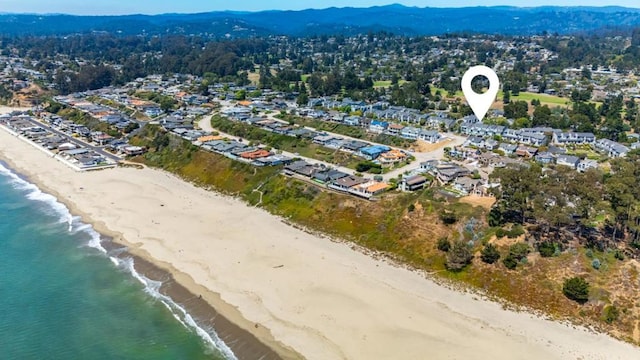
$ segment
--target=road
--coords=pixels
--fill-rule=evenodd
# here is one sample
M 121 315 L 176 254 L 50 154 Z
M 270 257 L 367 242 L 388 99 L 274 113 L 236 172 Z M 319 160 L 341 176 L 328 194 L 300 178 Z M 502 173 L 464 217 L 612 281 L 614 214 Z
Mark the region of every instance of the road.
M 93 145 L 89 143 L 82 141 L 67 134 L 44 123 L 30 118 L 25 118 L 29 121 L 34 125 L 45 129 L 50 132 L 63 137 L 69 142 L 80 147 L 87 148 L 115 162 L 121 161 L 121 158 L 104 150 L 102 147 Z
M 448 142 L 434 151 L 426 152 L 413 152 L 412 154 L 416 159 L 413 163 L 391 171 L 382 175 L 383 180 L 387 182 L 393 178 L 397 178 L 400 174 L 417 169 L 420 163 L 430 160 L 439 160 L 444 158 L 444 147 L 452 147 L 461 145 L 467 138 L 450 133 L 447 133 L 445 141 Z M 281 151 L 282 154 L 293 158 L 300 158 L 311 164 L 317 164 L 327 166 L 349 174 L 356 173 L 353 169 L 314 159 L 298 155 L 285 151 Z M 209 132 L 216 132 L 223 136 L 236 141 L 240 141 L 239 137 L 221 132 L 211 126 L 211 118 L 215 115 L 209 115 L 204 117 L 198 122 L 198 126 L 203 130 Z M 350 139 L 350 137 L 338 134 L 331 134 L 340 137 Z M 282 122 L 285 122 L 272 116 L 267 116 L 271 119 Z M 248 141 L 243 139 L 243 143 L 248 144 Z M 315 131 L 312 127 L 308 129 Z M 354 140 L 363 141 L 360 139 L 354 139 Z
M 315 164 L 322 165 L 333 168 L 345 173 L 349 174 L 353 174 L 356 172 L 354 170 L 349 168 L 310 158 L 302 156 L 289 152 L 277 149 L 282 155 L 287 156 L 291 158 L 299 158 L 305 161 L 310 164 L 315 165 Z M 240 139 L 239 137 L 219 131 L 211 126 L 211 119 L 214 115 L 209 115 L 202 118 L 198 123 L 198 125 L 202 130 L 210 132 L 216 132 L 222 136 L 226 138 L 241 142 L 248 145 L 249 141 L 245 139 Z

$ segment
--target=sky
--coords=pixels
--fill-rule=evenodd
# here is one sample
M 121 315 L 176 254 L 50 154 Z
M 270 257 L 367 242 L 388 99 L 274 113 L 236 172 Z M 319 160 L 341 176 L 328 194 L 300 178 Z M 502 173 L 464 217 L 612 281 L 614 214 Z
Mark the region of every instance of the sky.
M 364 7 L 394 3 L 400 3 L 407 6 L 430 7 L 450 7 L 506 5 L 527 7 L 534 6 L 554 5 L 561 6 L 599 6 L 614 5 L 640 8 L 640 0 L 489 0 L 329 0 L 307 1 L 285 0 L 244 0 L 238 1 L 202 0 L 54 0 L 0 0 L 0 12 L 19 13 L 58 13 L 92 15 L 140 14 L 183 13 L 188 13 L 230 10 L 240 11 L 281 10 L 298 10 L 310 8 L 345 7 Z

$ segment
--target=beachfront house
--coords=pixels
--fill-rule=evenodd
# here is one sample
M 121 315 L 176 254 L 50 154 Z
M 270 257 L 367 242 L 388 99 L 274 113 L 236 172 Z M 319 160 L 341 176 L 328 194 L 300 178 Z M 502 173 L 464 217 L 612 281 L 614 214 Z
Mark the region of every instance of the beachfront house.
M 400 184 L 400 189 L 403 191 L 414 191 L 422 189 L 428 184 L 428 180 L 426 177 L 419 175 L 413 175 L 415 176 L 403 177 Z
M 380 155 L 386 152 L 390 151 L 390 148 L 386 146 L 382 145 L 371 145 L 373 146 L 369 146 L 361 148 L 360 148 L 357 154 L 359 156 L 364 158 L 368 160 L 373 160 L 377 159 Z

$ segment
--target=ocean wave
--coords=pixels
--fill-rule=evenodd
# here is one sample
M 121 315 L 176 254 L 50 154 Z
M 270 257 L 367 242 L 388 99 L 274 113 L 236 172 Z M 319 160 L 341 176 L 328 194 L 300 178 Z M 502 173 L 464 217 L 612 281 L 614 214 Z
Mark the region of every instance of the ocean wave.
M 9 184 L 15 189 L 24 192 L 27 199 L 34 201 L 46 203 L 45 212 L 58 217 L 58 224 L 67 223 L 69 232 L 73 234 L 84 232 L 90 237 L 85 245 L 94 248 L 106 254 L 106 250 L 102 247 L 100 234 L 94 230 L 92 226 L 81 222 L 79 216 L 73 216 L 67 207 L 63 203 L 59 202 L 55 196 L 46 193 L 40 190 L 36 185 L 29 182 L 22 178 L 12 171 L 0 163 L 0 175 L 6 178 Z
M 196 332 L 207 344 L 223 354 L 227 359 L 234 360 L 238 360 L 233 352 L 217 335 L 213 329 L 208 331 L 198 325 L 191 315 L 187 312 L 185 308 L 175 302 L 169 297 L 161 293 L 160 288 L 163 282 L 152 280 L 137 272 L 134 266 L 134 260 L 130 258 L 116 260 L 121 267 L 132 275 L 136 279 L 144 285 L 144 291 L 152 297 L 158 300 L 169 309 L 172 314 L 183 326 Z

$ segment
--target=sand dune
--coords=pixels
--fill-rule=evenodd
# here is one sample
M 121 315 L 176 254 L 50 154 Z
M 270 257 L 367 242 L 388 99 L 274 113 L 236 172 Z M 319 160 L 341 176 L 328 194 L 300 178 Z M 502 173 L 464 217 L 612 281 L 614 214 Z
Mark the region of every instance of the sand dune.
M 298 356 L 288 348 L 309 359 L 630 359 L 640 358 L 640 349 L 605 336 L 541 319 L 531 315 L 503 310 L 500 305 L 441 287 L 419 274 L 373 259 L 353 250 L 346 244 L 335 243 L 290 227 L 264 211 L 249 207 L 239 201 L 197 188 L 169 174 L 157 170 L 124 168 L 85 173 L 78 173 L 0 130 L 0 154 L 16 168 L 69 205 L 99 230 L 113 234 L 117 240 L 129 244 L 132 251 L 174 272 L 178 280 L 195 293 L 201 293 L 224 313 L 277 349 L 288 359 Z M 218 302 L 216 294 L 231 307 Z

